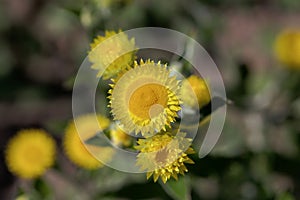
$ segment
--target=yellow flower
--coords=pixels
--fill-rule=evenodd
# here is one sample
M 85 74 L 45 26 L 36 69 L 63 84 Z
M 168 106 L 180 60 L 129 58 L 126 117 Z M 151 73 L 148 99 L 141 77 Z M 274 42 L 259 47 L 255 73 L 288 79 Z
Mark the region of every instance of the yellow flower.
M 187 156 L 195 151 L 190 147 L 191 143 L 191 139 L 185 137 L 187 134 L 180 132 L 175 136 L 168 132 L 164 133 L 159 133 L 152 137 L 144 139 L 138 139 L 138 144 L 135 148 L 140 151 L 137 157 L 137 164 L 141 170 L 147 170 L 147 180 L 153 175 L 154 183 L 158 180 L 159 176 L 163 182 L 166 183 L 168 179 L 172 177 L 177 180 L 179 174 L 185 175 L 183 174 L 188 171 L 184 163 L 193 164 L 195 163 Z
M 123 146 L 127 147 L 130 146 L 131 142 L 132 142 L 131 139 L 130 135 L 129 135 L 125 132 L 119 127 L 116 128 L 112 130 L 111 129 L 110 135 L 112 140 L 115 145 L 119 146 Z
M 104 36 L 97 36 L 91 44 L 91 50 L 88 56 L 89 60 L 92 64 L 91 68 L 99 70 L 97 77 L 103 75 L 103 79 L 108 79 L 116 76 L 124 71 L 128 70 L 133 63 L 135 56 L 136 49 L 134 39 L 129 40 L 127 35 L 123 32 L 119 31 L 117 34 L 115 31 L 106 31 Z
M 170 126 L 170 123 L 175 121 L 175 117 L 177 117 L 177 112 L 181 109 L 180 102 L 178 98 L 179 94 L 179 82 L 177 81 L 175 76 L 170 77 L 170 72 L 165 65 L 161 65 L 159 61 L 157 64 L 149 60 L 144 63 L 142 59 L 139 66 L 135 61 L 135 67 L 124 74 L 115 83 L 111 85 L 112 89 L 109 91 L 110 107 L 115 120 L 119 120 L 123 126 L 125 131 L 129 133 L 135 132 L 136 134 L 140 132 L 144 136 L 148 136 L 161 130 L 165 130 L 165 126 Z
M 95 120 L 94 115 L 90 114 L 91 115 L 85 115 L 81 116 L 76 119 L 76 125 L 73 120 L 67 126 L 63 140 L 64 149 L 66 154 L 71 161 L 78 166 L 90 170 L 99 168 L 104 165 L 92 155 L 101 154 L 101 160 L 107 160 L 111 158 L 112 152 L 111 147 L 101 147 L 89 144 L 83 144 L 83 142 L 95 136 L 98 131 L 106 129 L 109 126 L 110 122 L 108 118 L 98 115 Z
M 210 95 L 206 82 L 202 79 L 194 75 L 191 75 L 190 77 L 186 79 L 182 82 L 181 93 L 181 99 L 183 102 L 185 104 L 191 107 L 195 107 L 199 106 L 199 108 L 209 103 L 210 101 Z
M 7 147 L 5 153 L 5 157 L 8 168 L 12 173 L 22 178 L 30 179 L 35 178 L 42 175 L 45 171 L 53 165 L 54 161 L 56 147 L 55 146 L 55 142 L 44 130 L 36 129 L 25 129 L 20 131 L 8 142 Z
M 18 196 L 14 199 L 17 200 L 30 200 L 30 197 L 29 196 L 25 194 L 22 194 Z
M 300 69 L 300 30 L 296 30 L 289 29 L 291 30 L 286 30 L 282 32 L 277 36 L 274 47 L 275 53 L 276 56 L 279 61 L 284 64 L 288 67 L 292 69 Z

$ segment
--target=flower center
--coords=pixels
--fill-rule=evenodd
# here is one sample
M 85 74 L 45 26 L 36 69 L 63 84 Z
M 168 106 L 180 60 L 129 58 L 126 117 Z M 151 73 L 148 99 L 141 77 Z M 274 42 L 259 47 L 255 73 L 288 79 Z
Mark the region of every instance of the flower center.
M 167 159 L 169 154 L 166 148 L 161 149 L 163 150 L 158 151 L 155 157 L 156 162 L 164 164 L 167 164 L 165 163 Z
M 158 84 L 154 84 L 153 83 L 149 84 L 146 84 L 136 89 L 130 97 L 129 102 L 129 109 L 131 113 L 138 117 L 142 119 L 149 119 L 158 116 L 164 109 L 167 105 L 168 96 L 167 89 L 163 86 Z
M 34 145 L 32 145 L 32 146 L 25 149 L 24 149 L 23 153 L 24 157 L 23 157 L 26 161 L 28 163 L 33 163 L 35 164 L 42 163 L 43 157 L 43 153 L 42 153 L 40 148 Z

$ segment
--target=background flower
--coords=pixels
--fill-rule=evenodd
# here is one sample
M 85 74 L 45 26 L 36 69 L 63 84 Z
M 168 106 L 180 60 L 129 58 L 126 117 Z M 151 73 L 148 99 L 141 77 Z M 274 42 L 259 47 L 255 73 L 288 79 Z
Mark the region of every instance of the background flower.
M 289 68 L 298 69 L 300 68 L 300 29 L 289 29 L 282 31 L 277 37 L 275 41 L 275 52 L 277 59 Z
M 5 153 L 6 162 L 9 169 L 12 173 L 22 178 L 30 179 L 35 178 L 44 174 L 47 169 L 53 165 L 55 157 L 55 142 L 44 130 L 38 129 L 25 129 L 20 131 L 8 142 L 7 147 Z
M 210 95 L 207 84 L 206 83 L 202 78 L 196 76 L 196 75 L 192 75 L 186 79 L 183 80 L 181 88 L 181 98 L 184 104 L 185 104 L 192 107 L 197 107 L 201 108 L 202 107 L 210 102 Z
M 123 146 L 127 147 L 131 145 L 132 141 L 132 139 L 130 135 L 129 135 L 125 132 L 119 127 L 119 126 L 115 128 L 110 131 L 110 136 L 113 143 L 118 146 Z
M 95 136 L 99 131 L 103 130 L 108 127 L 110 123 L 109 119 L 99 115 L 95 117 L 96 116 L 92 115 L 86 115 L 80 116 L 74 121 L 72 120 L 67 126 L 63 140 L 64 149 L 67 156 L 72 162 L 80 167 L 91 170 L 103 167 L 103 164 L 96 158 L 95 158 L 94 154 L 102 154 L 101 158 L 105 156 L 105 160 L 111 159 L 111 149 L 107 147 L 101 147 L 93 145 L 87 144 L 83 144 L 83 142 Z

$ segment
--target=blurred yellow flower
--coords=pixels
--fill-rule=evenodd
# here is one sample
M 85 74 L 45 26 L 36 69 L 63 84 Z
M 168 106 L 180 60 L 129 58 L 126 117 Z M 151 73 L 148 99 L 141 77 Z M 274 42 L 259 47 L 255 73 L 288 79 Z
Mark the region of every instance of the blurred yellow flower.
M 181 90 L 181 99 L 183 103 L 191 107 L 195 107 L 199 106 L 199 109 L 210 102 L 210 95 L 206 82 L 201 78 L 195 75 L 191 75 L 190 77 L 184 80 L 183 79 Z
M 298 30 L 294 29 L 288 29 L 290 30 L 285 30 L 280 33 L 275 40 L 274 51 L 275 49 L 275 54 L 277 58 L 280 62 L 284 64 L 288 67 L 292 69 L 300 69 L 300 29 Z
M 165 126 L 170 126 L 170 123 L 175 121 L 175 117 L 177 117 L 177 112 L 181 109 L 180 102 L 178 98 L 179 94 L 179 82 L 175 76 L 170 77 L 170 72 L 165 65 L 148 60 L 145 62 L 141 61 L 139 65 L 135 61 L 135 67 L 122 75 L 123 76 L 111 85 L 112 89 L 109 90 L 110 108 L 115 120 L 119 120 L 123 126 L 125 131 L 129 133 L 133 132 L 140 133 L 145 136 L 148 136 L 161 130 L 165 130 Z
M 36 129 L 25 129 L 20 131 L 8 142 L 7 147 L 5 153 L 5 157 L 6 161 L 9 171 L 18 176 L 22 178 L 29 179 L 35 178 L 42 175 L 46 170 L 52 166 L 54 162 L 55 154 L 56 149 L 55 142 L 44 130 Z
M 125 132 L 119 127 L 116 128 L 112 130 L 111 129 L 110 135 L 113 143 L 118 146 L 122 146 L 129 147 L 132 142 L 130 135 L 129 135 Z
M 137 157 L 137 164 L 141 170 L 147 170 L 147 180 L 153 175 L 154 183 L 158 180 L 159 176 L 163 182 L 166 183 L 168 179 L 172 177 L 177 180 L 178 178 L 178 174 L 183 174 L 188 171 L 184 163 L 193 164 L 195 163 L 188 157 L 188 154 L 193 154 L 194 150 L 190 147 L 191 143 L 191 139 L 185 137 L 187 134 L 180 132 L 175 136 L 168 132 L 163 133 L 159 133 L 152 137 L 144 139 L 138 139 L 138 144 L 135 148 L 140 151 Z
M 96 120 L 94 115 L 90 114 L 91 115 L 86 115 L 80 116 L 74 121 L 72 120 L 67 126 L 63 140 L 63 144 L 65 152 L 69 159 L 75 164 L 80 167 L 91 170 L 99 168 L 103 166 L 101 162 L 92 155 L 101 154 L 101 160 L 106 160 L 111 159 L 112 153 L 111 147 L 101 147 L 89 144 L 83 144 L 83 142 L 95 136 L 98 131 L 106 129 L 110 123 L 109 119 L 103 116 L 97 115 Z
M 30 197 L 25 194 L 22 194 L 18 196 L 14 199 L 17 200 L 30 200 Z
M 97 36 L 91 44 L 91 49 L 88 56 L 89 60 L 92 64 L 91 68 L 99 70 L 97 77 L 103 75 L 103 79 L 108 79 L 112 78 L 116 76 L 120 73 L 129 69 L 132 65 L 135 58 L 135 43 L 133 38 L 129 40 L 127 35 L 124 32 L 120 31 L 117 33 L 114 31 L 106 31 L 104 36 Z

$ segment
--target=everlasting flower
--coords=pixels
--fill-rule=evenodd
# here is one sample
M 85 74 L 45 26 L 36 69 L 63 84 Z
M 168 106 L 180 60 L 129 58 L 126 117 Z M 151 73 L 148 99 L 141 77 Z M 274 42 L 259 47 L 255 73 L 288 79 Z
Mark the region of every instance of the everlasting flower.
M 55 148 L 55 142 L 44 130 L 36 129 L 27 129 L 19 131 L 8 143 L 5 153 L 5 157 L 8 168 L 12 173 L 22 178 L 29 179 L 35 178 L 42 175 L 48 168 L 52 166 L 54 162 Z
M 89 60 L 92 64 L 93 69 L 99 70 L 98 75 L 99 76 L 103 75 L 103 79 L 108 79 L 114 77 L 130 68 L 135 58 L 135 44 L 134 39 L 129 40 L 127 35 L 123 32 L 120 31 L 117 33 L 113 31 L 106 31 L 104 36 L 97 36 L 91 44 L 91 50 L 88 56 Z
M 288 67 L 294 69 L 300 69 L 300 29 L 298 30 L 286 30 L 279 34 L 276 39 L 275 42 L 274 48 L 277 59 Z
M 181 99 L 183 102 L 185 104 L 191 107 L 195 107 L 199 106 L 199 108 L 209 103 L 210 101 L 210 95 L 206 82 L 202 79 L 194 75 L 191 76 L 183 81 L 182 83 L 181 92 Z
M 172 177 L 177 180 L 179 174 L 185 175 L 183 174 L 188 171 L 184 163 L 195 164 L 187 155 L 194 153 L 194 150 L 190 147 L 191 143 L 191 139 L 186 138 L 184 133 L 180 132 L 175 136 L 168 132 L 164 133 L 159 133 L 149 138 L 143 139 L 139 139 L 137 143 L 136 149 L 141 151 L 140 152 L 137 157 L 137 165 L 140 166 L 141 170 L 147 170 L 147 180 L 153 175 L 154 183 L 158 180 L 159 176 L 163 182 L 166 183 L 168 179 Z
M 144 63 L 141 59 L 140 66 L 135 61 L 135 67 L 124 74 L 115 83 L 111 85 L 112 89 L 109 91 L 110 107 L 115 120 L 119 120 L 123 126 L 125 131 L 129 133 L 133 132 L 140 133 L 145 136 L 152 134 L 161 130 L 165 130 L 165 126 L 170 126 L 170 123 L 175 121 L 175 117 L 177 117 L 177 112 L 181 109 L 179 104 L 180 102 L 178 98 L 179 94 L 179 82 L 177 81 L 175 76 L 170 77 L 170 72 L 165 65 L 161 65 L 159 61 L 157 64 L 149 60 Z
M 108 147 L 101 147 L 89 144 L 83 144 L 83 142 L 95 136 L 99 130 L 103 130 L 108 127 L 110 123 L 109 119 L 99 115 L 97 116 L 97 120 L 94 119 L 94 115 L 84 115 L 76 118 L 76 125 L 73 120 L 69 124 L 66 129 L 64 139 L 63 138 L 64 149 L 66 154 L 72 162 L 80 167 L 91 170 L 99 168 L 104 165 L 92 155 L 101 154 L 101 160 L 106 160 L 111 159 L 112 153 L 112 149 Z
M 129 135 L 125 132 L 119 127 L 116 128 L 112 130 L 111 129 L 110 135 L 113 143 L 118 146 L 123 146 L 127 147 L 130 146 L 131 142 L 132 142 L 131 139 L 130 135 Z

